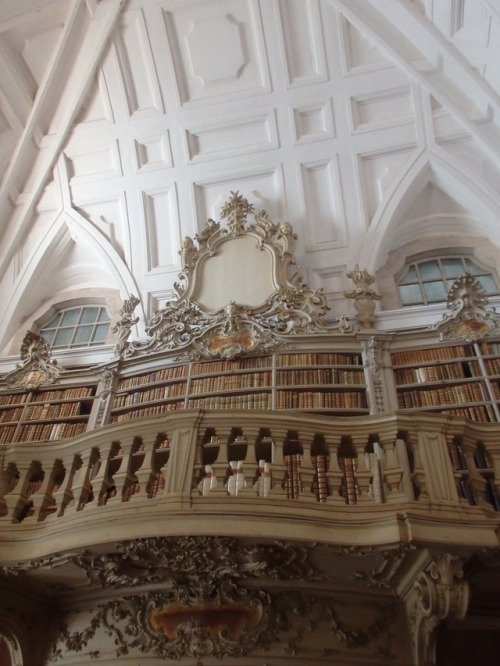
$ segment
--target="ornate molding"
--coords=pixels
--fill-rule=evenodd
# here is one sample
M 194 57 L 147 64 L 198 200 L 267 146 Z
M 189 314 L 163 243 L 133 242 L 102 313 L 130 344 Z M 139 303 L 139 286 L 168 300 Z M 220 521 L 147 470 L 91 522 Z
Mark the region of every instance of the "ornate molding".
M 469 585 L 464 579 L 462 558 L 446 553 L 435 556 L 413 584 L 407 600 L 411 625 L 414 660 L 415 666 L 432 666 L 435 662 L 435 652 L 437 632 L 440 623 L 446 618 L 463 619 L 466 615 L 469 597 Z
M 129 327 L 118 327 L 123 339 L 117 346 L 117 353 L 124 357 L 138 357 L 157 352 L 176 351 L 189 358 L 232 357 L 243 354 L 264 353 L 293 336 L 331 332 L 350 333 L 353 329 L 346 317 L 340 317 L 336 326 L 328 326 L 323 319 L 328 309 L 323 290 L 314 290 L 303 283 L 293 255 L 296 236 L 290 224 L 272 222 L 265 211 L 255 214 L 255 223 L 247 224 L 247 216 L 254 212 L 253 205 L 237 192 L 233 192 L 221 210 L 221 220 L 227 220 L 227 228 L 222 228 L 220 222 L 209 220 L 203 231 L 193 238 L 185 237 L 180 252 L 182 269 L 175 287 L 178 297 L 154 313 L 146 328 L 148 339 L 145 343 L 127 342 Z M 260 281 L 258 290 L 249 287 L 256 278 Z M 245 274 L 244 266 L 252 268 L 252 274 Z
M 468 342 L 475 342 L 492 333 L 500 331 L 500 315 L 491 308 L 486 308 L 488 300 L 484 289 L 477 279 L 473 277 L 468 273 L 464 273 L 453 284 L 448 294 L 447 307 L 451 310 L 451 314 L 445 314 L 442 321 L 432 327 L 439 332 L 440 340 L 464 340 Z
M 27 390 L 35 390 L 43 384 L 48 384 L 52 383 L 58 379 L 63 369 L 57 366 L 57 361 L 50 358 L 50 347 L 47 341 L 41 336 L 31 332 L 27 331 L 22 343 L 21 350 L 21 359 L 22 363 L 16 365 L 16 369 L 5 375 L 5 379 L 7 386 L 14 388 L 19 388 Z

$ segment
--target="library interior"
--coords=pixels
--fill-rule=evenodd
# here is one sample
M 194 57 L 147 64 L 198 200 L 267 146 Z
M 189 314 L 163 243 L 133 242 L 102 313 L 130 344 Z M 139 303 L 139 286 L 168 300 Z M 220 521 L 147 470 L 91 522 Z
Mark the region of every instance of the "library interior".
M 156 666 L 179 663 L 188 666 L 478 666 L 497 665 L 500 644 L 500 7 L 492 0 L 0 0 L 0 666 Z

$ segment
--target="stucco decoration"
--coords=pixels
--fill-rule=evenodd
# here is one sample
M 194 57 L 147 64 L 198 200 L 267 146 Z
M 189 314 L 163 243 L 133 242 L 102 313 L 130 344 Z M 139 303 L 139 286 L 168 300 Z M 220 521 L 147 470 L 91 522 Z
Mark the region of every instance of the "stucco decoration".
M 8 387 L 13 388 L 19 388 L 29 390 L 35 390 L 43 384 L 50 384 L 57 380 L 61 374 L 62 368 L 57 366 L 57 361 L 50 358 L 50 347 L 47 341 L 41 336 L 31 332 L 27 331 L 22 343 L 20 356 L 22 363 L 16 365 L 16 369 L 5 375 L 5 381 Z
M 435 664 L 435 654 L 437 631 L 441 622 L 446 619 L 463 619 L 466 615 L 469 598 L 469 584 L 464 580 L 463 562 L 459 557 L 446 553 L 435 555 L 414 582 L 407 599 L 407 604 L 411 625 L 414 662 L 416 666 L 430 666 Z
M 375 322 L 375 301 L 381 299 L 381 296 L 375 292 L 371 285 L 375 282 L 375 278 L 365 270 L 361 270 L 357 264 L 354 269 L 346 274 L 354 283 L 354 290 L 350 292 L 344 292 L 344 297 L 353 299 L 356 312 L 359 323 L 362 329 L 372 329 Z
M 438 331 L 441 340 L 464 340 L 468 342 L 474 342 L 482 339 L 486 336 L 500 330 L 500 315 L 491 308 L 487 308 L 488 298 L 480 282 L 468 273 L 464 273 L 453 284 L 448 293 L 447 306 L 452 312 L 444 315 L 443 320 L 433 327 Z
M 135 357 L 163 351 L 180 351 L 184 356 L 192 358 L 233 357 L 244 354 L 264 353 L 292 336 L 330 332 L 350 333 L 353 329 L 345 317 L 340 317 L 336 326 L 328 326 L 323 319 L 328 309 L 323 290 L 314 290 L 302 282 L 300 269 L 295 266 L 294 247 L 296 237 L 290 224 L 272 222 L 265 211 L 256 214 L 254 223 L 247 223 L 247 216 L 254 212 L 253 205 L 237 192 L 233 192 L 221 210 L 221 220 L 227 220 L 227 227 L 222 227 L 220 221 L 209 220 L 204 229 L 194 239 L 187 237 L 182 242 L 180 282 L 175 284 L 178 297 L 154 313 L 146 329 L 149 340 L 144 343 L 123 343 L 117 351 L 123 357 Z
M 114 325 L 111 330 L 116 336 L 115 353 L 118 357 L 127 346 L 131 331 L 132 326 L 139 321 L 139 317 L 134 317 L 134 311 L 136 307 L 140 302 L 140 299 L 134 295 L 130 295 L 130 297 L 124 301 L 120 312 L 118 321 Z

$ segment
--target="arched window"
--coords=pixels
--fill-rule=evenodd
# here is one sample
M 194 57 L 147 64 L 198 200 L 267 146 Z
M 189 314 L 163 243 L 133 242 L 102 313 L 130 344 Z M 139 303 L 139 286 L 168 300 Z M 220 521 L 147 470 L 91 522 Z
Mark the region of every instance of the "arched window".
M 461 275 L 467 272 L 477 279 L 483 287 L 488 296 L 498 295 L 499 291 L 496 279 L 490 271 L 480 266 L 468 256 L 452 256 L 445 255 L 437 257 L 428 258 L 413 262 L 407 265 L 406 270 L 398 285 L 402 306 L 425 305 L 447 301 L 447 294 L 454 281 Z
M 52 349 L 64 348 L 91 347 L 104 344 L 110 327 L 110 318 L 105 307 L 98 305 L 84 305 L 63 309 L 57 312 L 53 319 L 43 326 L 39 333 L 47 340 Z

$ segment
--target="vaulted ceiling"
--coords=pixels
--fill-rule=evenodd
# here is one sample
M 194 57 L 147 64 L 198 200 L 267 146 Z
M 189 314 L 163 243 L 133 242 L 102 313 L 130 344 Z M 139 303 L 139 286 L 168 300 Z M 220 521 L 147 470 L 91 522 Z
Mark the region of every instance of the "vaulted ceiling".
M 8 352 L 13 336 L 51 305 L 90 290 L 114 290 L 124 298 L 131 293 L 140 295 L 144 319 L 169 298 L 180 267 L 178 253 L 183 235 L 195 236 L 209 218 L 215 218 L 230 191 L 239 190 L 258 210 L 265 209 L 274 221 L 288 220 L 299 235 L 296 256 L 311 287 L 323 287 L 336 316 L 347 306 L 342 294 L 350 285 L 344 274 L 357 263 L 374 273 L 412 252 L 458 244 L 482 248 L 494 263 L 500 243 L 500 15 L 496 0 L 15 0 L 0 0 L 0 200 L 1 220 L 0 233 L 0 347 Z

